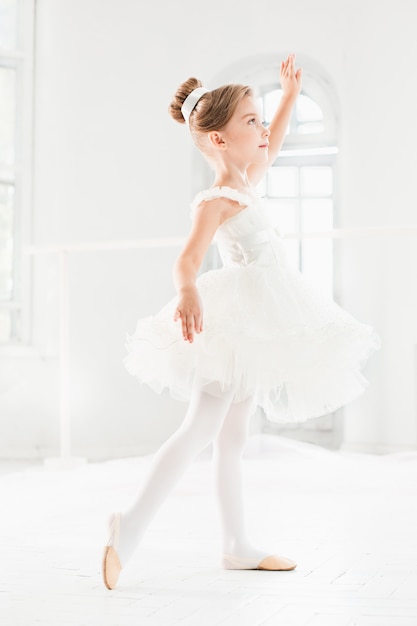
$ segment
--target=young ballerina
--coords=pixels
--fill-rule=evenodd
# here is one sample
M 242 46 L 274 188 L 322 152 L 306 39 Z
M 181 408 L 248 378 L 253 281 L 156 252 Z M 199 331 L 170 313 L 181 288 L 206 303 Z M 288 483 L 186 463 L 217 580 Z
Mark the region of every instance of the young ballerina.
M 293 106 L 301 89 L 302 71 L 295 69 L 294 54 L 281 63 L 280 79 L 283 96 L 268 129 L 263 125 L 252 89 L 241 85 L 226 85 L 210 91 L 192 77 L 180 86 L 170 105 L 170 113 L 175 120 L 187 125 L 195 143 L 214 170 L 213 186 L 197 195 L 192 204 L 192 226 L 190 234 L 174 265 L 174 279 L 178 296 L 154 316 L 139 320 L 135 333 L 130 339 L 125 363 L 129 372 L 158 392 L 167 387 L 175 398 L 190 401 L 182 424 L 157 452 L 149 472 L 134 503 L 127 512 L 114 514 L 110 521 L 110 534 L 103 558 L 103 577 L 106 588 L 116 588 L 121 570 L 127 563 L 159 507 L 193 460 L 210 442 L 214 443 L 214 464 L 223 540 L 223 567 L 231 569 L 291 570 L 297 566 L 293 561 L 251 545 L 245 527 L 241 462 L 248 431 L 249 418 L 258 405 L 271 420 L 300 421 L 330 412 L 358 396 L 367 384 L 360 371 L 372 350 L 378 347 L 378 338 L 372 328 L 357 321 L 335 303 L 316 292 L 296 270 L 290 268 L 283 252 L 279 235 L 267 220 L 255 188 L 276 158 L 283 142 Z M 213 237 L 217 243 L 223 267 L 198 275 L 200 265 Z

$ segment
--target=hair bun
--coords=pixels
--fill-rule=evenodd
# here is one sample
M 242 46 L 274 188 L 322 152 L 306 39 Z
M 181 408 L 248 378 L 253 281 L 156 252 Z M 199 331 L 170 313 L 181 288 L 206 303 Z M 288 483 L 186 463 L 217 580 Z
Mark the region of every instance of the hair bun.
M 169 106 L 169 112 L 172 118 L 176 121 L 182 124 L 186 124 L 181 110 L 181 108 L 185 100 L 191 92 L 195 89 L 199 87 L 203 87 L 203 83 L 199 80 L 197 78 L 191 77 L 181 84 L 174 95 Z

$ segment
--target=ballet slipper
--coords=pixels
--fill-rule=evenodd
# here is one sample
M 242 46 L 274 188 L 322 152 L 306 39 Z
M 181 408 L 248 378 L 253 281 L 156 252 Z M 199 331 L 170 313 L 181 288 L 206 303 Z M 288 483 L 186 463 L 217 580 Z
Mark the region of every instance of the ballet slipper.
M 116 588 L 120 573 L 122 568 L 117 552 L 119 540 L 121 515 L 120 513 L 115 513 L 110 525 L 110 535 L 108 543 L 105 547 L 102 564 L 102 570 L 103 580 L 106 587 L 111 590 Z
M 258 565 L 257 569 L 261 570 L 276 571 L 288 571 L 292 570 L 296 568 L 297 564 L 289 558 L 275 555 L 271 555 L 262 560 Z
M 244 559 L 230 555 L 224 553 L 222 563 L 224 569 L 233 570 L 256 570 L 279 571 L 288 571 L 296 568 L 296 563 L 289 559 L 288 558 L 274 555 L 268 556 L 259 562 L 255 561 L 252 559 Z

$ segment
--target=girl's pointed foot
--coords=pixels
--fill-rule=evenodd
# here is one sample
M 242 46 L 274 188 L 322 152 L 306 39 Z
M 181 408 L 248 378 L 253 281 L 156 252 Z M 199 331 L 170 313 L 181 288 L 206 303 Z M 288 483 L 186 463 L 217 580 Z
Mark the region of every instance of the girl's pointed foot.
M 111 590 L 116 588 L 120 573 L 122 568 L 117 551 L 118 549 L 120 531 L 121 513 L 115 513 L 111 519 L 110 528 L 110 534 L 108 542 L 105 547 L 102 564 L 102 569 L 103 581 L 106 587 Z
M 235 570 L 255 570 L 280 571 L 289 571 L 295 569 L 297 564 L 288 558 L 275 555 L 268 556 L 260 561 L 249 559 L 245 559 L 226 554 L 224 554 L 222 563 L 224 569 Z

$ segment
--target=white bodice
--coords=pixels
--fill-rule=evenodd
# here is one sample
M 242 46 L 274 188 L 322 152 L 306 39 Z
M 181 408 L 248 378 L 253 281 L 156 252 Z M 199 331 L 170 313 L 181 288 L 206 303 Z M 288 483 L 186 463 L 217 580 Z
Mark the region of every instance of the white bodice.
M 236 201 L 243 207 L 236 214 L 226 220 L 217 230 L 214 238 L 224 267 L 243 266 L 270 266 L 284 263 L 284 254 L 282 248 L 282 244 L 279 233 L 269 220 L 263 207 L 260 198 L 254 198 L 229 187 L 217 187 L 198 193 L 191 206 L 195 207 L 204 200 L 209 200 L 220 197 L 226 197 Z

